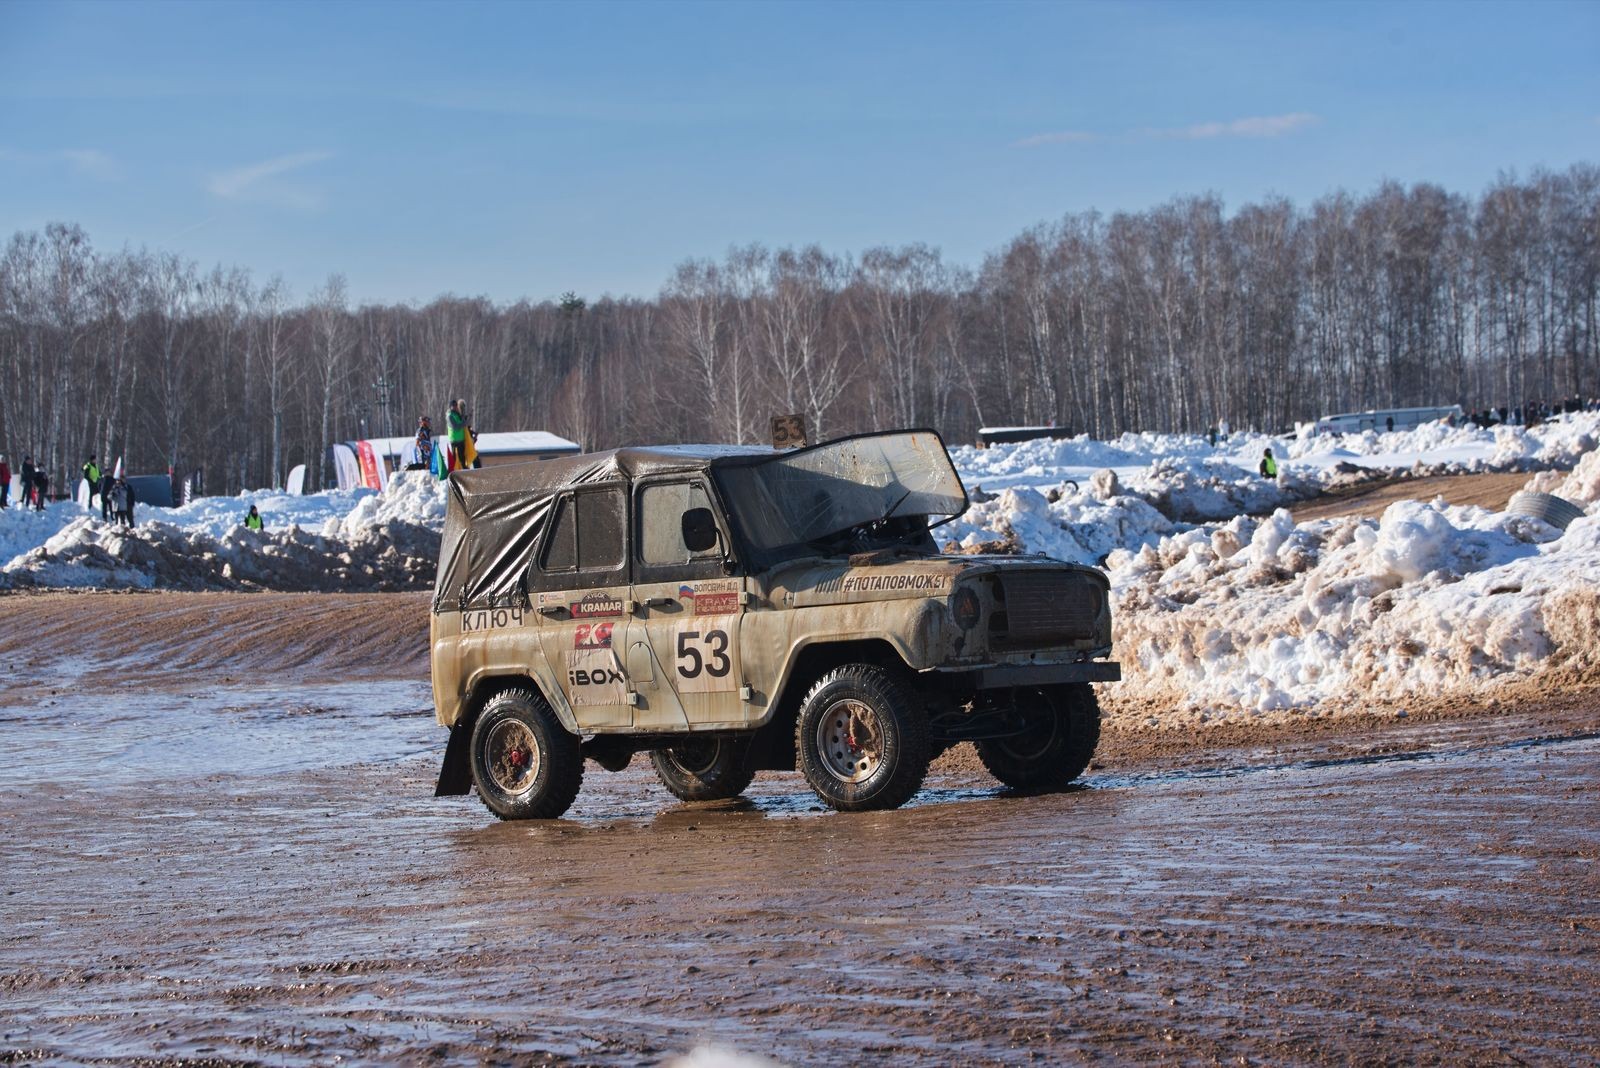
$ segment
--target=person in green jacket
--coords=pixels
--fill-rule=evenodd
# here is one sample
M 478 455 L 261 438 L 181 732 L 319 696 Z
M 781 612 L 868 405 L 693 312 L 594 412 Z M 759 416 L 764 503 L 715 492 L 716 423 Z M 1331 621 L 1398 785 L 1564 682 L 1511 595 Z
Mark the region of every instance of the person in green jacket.
M 96 456 L 91 455 L 81 469 L 83 477 L 88 485 L 88 490 L 91 506 L 100 491 L 101 473 L 96 461 Z
M 259 513 L 256 505 L 252 504 L 245 518 L 244 524 L 247 529 L 255 531 L 262 531 L 264 528 L 263 520 Z
M 456 399 L 447 411 L 448 436 L 453 460 L 452 469 L 459 470 L 465 468 L 465 443 L 468 426 L 464 399 Z
M 1270 447 L 1264 450 L 1259 470 L 1262 478 L 1276 479 L 1278 472 L 1278 467 Z

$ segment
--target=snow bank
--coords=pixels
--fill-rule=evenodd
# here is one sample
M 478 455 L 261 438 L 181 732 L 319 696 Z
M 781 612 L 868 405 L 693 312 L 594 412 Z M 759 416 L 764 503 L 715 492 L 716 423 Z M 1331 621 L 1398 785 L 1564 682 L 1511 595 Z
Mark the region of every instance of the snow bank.
M 1215 530 L 1194 529 L 1138 550 L 1113 552 L 1108 564 L 1114 590 L 1119 653 L 1128 666 L 1115 698 L 1162 710 L 1158 718 L 1238 718 L 1315 705 L 1324 709 L 1476 691 L 1487 681 L 1505 681 L 1569 662 L 1586 662 L 1600 650 L 1596 611 L 1600 604 L 1600 518 L 1581 519 L 1563 536 L 1542 522 L 1479 509 L 1408 501 L 1393 504 L 1378 521 L 1349 518 L 1298 525 L 1283 510 L 1260 522 L 1243 517 Z
M 1197 436 L 1129 435 L 1115 442 L 1040 441 L 951 452 L 968 483 L 1001 491 L 975 505 L 945 536 L 963 551 L 1006 549 L 1104 565 L 1113 584 L 1117 655 L 1125 662 L 1125 682 L 1108 689 L 1109 705 L 1165 722 L 1266 717 L 1480 693 L 1484 685 L 1531 679 L 1553 671 L 1596 671 L 1600 638 L 1600 415 L 1583 412 L 1533 428 L 1424 426 L 1412 431 L 1282 441 L 1246 434 L 1215 450 Z M 1442 473 L 1525 470 L 1553 463 L 1574 469 L 1538 473 L 1528 486 L 1590 507 L 1564 535 L 1536 520 L 1438 503 L 1398 502 L 1376 521 L 1352 518 L 1296 524 L 1283 507 L 1334 486 L 1399 472 Z M 1257 478 L 1254 459 L 1269 445 L 1280 459 L 1279 479 Z M 1110 469 L 1095 480 L 1121 486 L 1098 500 L 1089 486 L 1096 465 Z
M 383 494 L 368 490 L 342 491 L 301 498 L 261 491 L 234 498 L 206 498 L 176 510 L 143 510 L 137 528 L 119 528 L 70 505 L 53 505 L 14 540 L 0 539 L 0 548 L 25 546 L 0 571 L 6 586 L 86 587 L 163 589 L 390 590 L 427 588 L 434 578 L 445 505 L 445 487 L 431 478 L 412 475 L 395 479 Z M 268 528 L 261 532 L 247 531 L 241 523 L 251 503 L 256 504 Z
M 1600 500 L 1600 451 L 1591 451 L 1580 460 L 1570 473 L 1547 471 L 1538 473 L 1524 486 L 1527 490 L 1554 494 L 1580 506 L 1590 506 L 1589 511 L 1594 512 L 1593 504 Z

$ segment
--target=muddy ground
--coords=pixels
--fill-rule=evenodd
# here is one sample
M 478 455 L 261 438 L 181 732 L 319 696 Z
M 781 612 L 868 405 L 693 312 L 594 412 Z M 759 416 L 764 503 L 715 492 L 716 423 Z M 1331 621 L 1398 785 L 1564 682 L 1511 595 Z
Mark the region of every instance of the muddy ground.
M 569 818 L 545 824 L 497 824 L 475 800 L 430 797 L 444 734 L 433 724 L 414 628 L 420 598 L 101 595 L 0 599 L 0 649 L 11 683 L 0 692 L 0 1060 L 72 1064 L 655 1063 L 707 1043 L 791 1063 L 1318 1062 L 1593 1062 L 1600 1039 L 1600 693 L 1579 690 L 1520 707 L 1193 733 L 1112 730 L 1081 789 L 1051 797 L 1015 797 L 948 758 L 905 810 L 852 816 L 820 811 L 797 775 L 763 774 L 742 802 L 682 806 L 653 781 L 642 758 L 620 776 L 593 767 Z
M 1494 511 L 1503 511 L 1512 496 L 1526 485 L 1531 476 L 1525 472 L 1511 473 L 1448 475 L 1383 479 L 1329 492 L 1290 508 L 1296 523 L 1347 516 L 1378 518 L 1392 504 L 1401 500 L 1431 501 L 1442 497 L 1450 505 L 1474 505 Z

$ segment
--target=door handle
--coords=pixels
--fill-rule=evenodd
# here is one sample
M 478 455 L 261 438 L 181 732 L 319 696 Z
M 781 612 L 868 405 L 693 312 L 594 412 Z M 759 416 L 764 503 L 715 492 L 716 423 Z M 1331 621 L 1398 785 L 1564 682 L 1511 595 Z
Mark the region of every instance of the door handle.
M 564 606 L 557 605 L 553 606 L 540 606 L 537 610 L 539 614 L 549 617 L 556 618 L 567 614 L 569 610 Z
M 647 608 L 654 607 L 663 607 L 677 603 L 673 597 L 666 596 L 658 596 L 645 599 L 644 604 Z

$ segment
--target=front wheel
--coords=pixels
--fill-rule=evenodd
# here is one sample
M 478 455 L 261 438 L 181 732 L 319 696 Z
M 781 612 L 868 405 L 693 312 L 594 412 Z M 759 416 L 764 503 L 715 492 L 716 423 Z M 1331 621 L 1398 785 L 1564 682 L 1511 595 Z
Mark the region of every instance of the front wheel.
M 894 809 L 905 803 L 920 787 L 931 759 L 927 717 L 891 672 L 875 665 L 855 664 L 840 667 L 823 676 L 806 695 L 798 715 L 797 736 L 800 770 L 819 798 L 830 807 L 843 811 Z
M 674 796 L 689 802 L 727 799 L 742 793 L 753 780 L 754 770 L 749 759 L 749 741 L 723 737 L 689 739 L 670 748 L 652 751 L 651 760 L 661 781 Z
M 1063 789 L 1086 769 L 1099 741 L 1100 715 L 1096 695 L 1088 683 L 1079 683 L 1046 688 L 1020 689 L 1013 692 L 1013 707 L 1019 729 L 1014 735 L 976 742 L 979 759 L 996 779 L 1014 789 L 1031 792 L 1044 792 Z
M 530 689 L 505 689 L 491 698 L 480 712 L 471 738 L 471 774 L 480 797 L 492 813 L 504 820 L 545 819 L 560 817 L 573 803 L 581 784 L 583 765 L 579 739 L 564 729 L 543 697 Z

